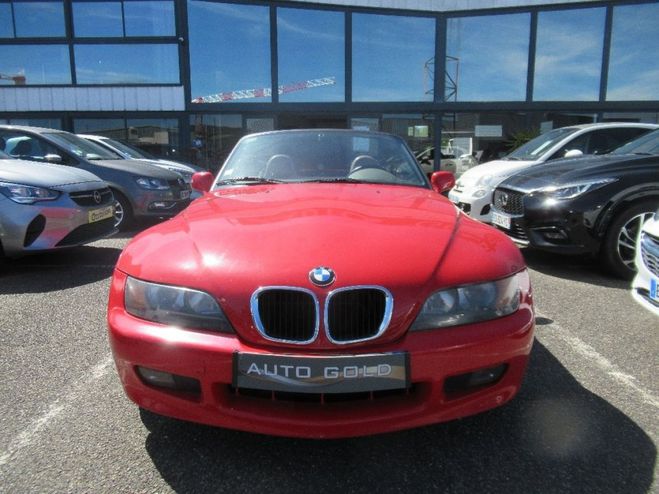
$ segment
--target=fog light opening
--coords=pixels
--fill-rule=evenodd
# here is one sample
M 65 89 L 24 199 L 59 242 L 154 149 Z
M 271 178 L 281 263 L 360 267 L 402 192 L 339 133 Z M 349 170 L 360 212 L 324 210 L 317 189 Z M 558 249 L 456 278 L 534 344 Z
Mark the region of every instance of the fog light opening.
M 486 368 L 467 373 L 449 377 L 445 380 L 444 387 L 444 392 L 448 395 L 453 395 L 468 392 L 495 384 L 503 377 L 508 366 L 507 364 L 502 364 L 494 367 Z
M 196 379 L 147 368 L 138 366 L 136 370 L 143 383 L 149 386 L 199 395 L 201 392 L 200 382 Z
M 555 241 L 560 242 L 567 241 L 569 237 L 567 233 L 563 228 L 557 227 L 550 227 L 552 228 L 539 229 L 540 232 L 545 239 L 549 241 Z

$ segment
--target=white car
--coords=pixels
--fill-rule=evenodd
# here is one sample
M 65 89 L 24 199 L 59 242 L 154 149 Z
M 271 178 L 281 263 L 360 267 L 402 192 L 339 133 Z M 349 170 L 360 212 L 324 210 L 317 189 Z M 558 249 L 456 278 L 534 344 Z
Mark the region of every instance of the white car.
M 654 218 L 649 220 L 645 223 L 638 240 L 635 263 L 637 270 L 637 274 L 634 279 L 632 285 L 632 297 L 643 306 L 659 316 L 659 210 L 654 214 Z
M 487 223 L 491 222 L 491 205 L 493 191 L 502 181 L 519 171 L 531 166 L 555 159 L 576 157 L 586 154 L 604 154 L 641 135 L 659 127 L 659 125 L 634 123 L 597 123 L 558 128 L 541 135 L 521 146 L 500 160 L 491 161 L 467 170 L 457 181 L 455 187 L 449 192 L 449 199 L 470 216 Z

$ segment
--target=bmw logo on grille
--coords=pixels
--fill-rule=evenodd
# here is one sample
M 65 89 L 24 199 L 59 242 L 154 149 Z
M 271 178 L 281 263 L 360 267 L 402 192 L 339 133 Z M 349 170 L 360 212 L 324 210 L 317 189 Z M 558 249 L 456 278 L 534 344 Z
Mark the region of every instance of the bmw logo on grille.
M 101 193 L 97 190 L 96 189 L 93 193 L 93 198 L 96 204 L 100 204 L 102 202 L 102 198 Z
M 335 280 L 335 273 L 331 269 L 324 267 L 318 267 L 311 270 L 309 274 L 309 278 L 312 283 L 316 285 L 321 287 L 325 287 L 331 285 Z

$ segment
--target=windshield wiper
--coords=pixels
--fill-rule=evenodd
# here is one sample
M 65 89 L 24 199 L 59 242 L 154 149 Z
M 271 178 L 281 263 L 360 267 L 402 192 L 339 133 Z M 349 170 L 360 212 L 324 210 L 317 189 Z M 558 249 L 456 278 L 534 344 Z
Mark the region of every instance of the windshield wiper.
M 339 177 L 335 178 L 318 178 L 314 179 L 302 180 L 298 183 L 364 183 L 364 180 L 346 177 Z
M 222 185 L 239 183 L 250 184 L 266 184 L 285 183 L 286 181 L 261 177 L 249 176 L 244 177 L 230 178 L 219 181 L 216 185 Z

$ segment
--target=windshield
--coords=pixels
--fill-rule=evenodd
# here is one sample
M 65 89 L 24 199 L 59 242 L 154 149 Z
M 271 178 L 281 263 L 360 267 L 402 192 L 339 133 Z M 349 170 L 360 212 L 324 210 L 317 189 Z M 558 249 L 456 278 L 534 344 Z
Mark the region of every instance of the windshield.
M 659 155 L 659 130 L 651 132 L 629 142 L 609 153 L 615 155 L 632 154 L 642 154 Z
M 216 181 L 216 185 L 242 183 L 287 182 L 354 182 L 400 184 L 427 187 L 427 182 L 412 154 L 402 140 L 390 135 L 366 132 L 310 130 L 306 131 L 286 131 L 252 135 L 244 138 L 238 143 L 224 165 Z
M 114 139 L 106 138 L 101 139 L 106 142 L 111 146 L 115 148 L 128 157 L 132 159 L 155 159 L 152 155 L 140 149 L 120 141 Z
M 578 128 L 568 128 L 563 128 L 555 129 L 546 133 L 542 134 L 519 147 L 502 159 L 521 160 L 536 160 L 555 145 L 566 137 L 578 131 Z
M 70 152 L 82 158 L 91 159 L 117 160 L 116 154 L 106 149 L 99 145 L 90 142 L 73 134 L 58 132 L 44 134 L 53 141 Z

